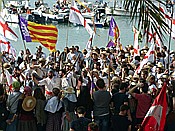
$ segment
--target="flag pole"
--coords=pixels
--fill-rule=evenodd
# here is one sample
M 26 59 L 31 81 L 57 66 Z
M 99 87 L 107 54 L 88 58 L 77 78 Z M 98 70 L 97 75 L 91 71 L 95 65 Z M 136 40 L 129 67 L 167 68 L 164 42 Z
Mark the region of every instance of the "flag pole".
M 20 32 L 22 39 L 22 40 L 24 47 L 26 53 L 26 45 L 22 36 L 21 28 L 20 23 L 20 17 L 18 13 L 18 22 L 19 20 L 18 24 Z
M 69 27 L 69 19 L 68 21 L 68 26 L 66 34 L 66 47 L 68 47 L 68 39 Z
M 168 64 L 167 69 L 168 67 L 168 73 L 169 71 L 168 65 L 169 67 L 170 59 L 170 49 L 171 39 L 172 25 L 173 16 L 173 12 L 174 8 L 173 10 L 174 5 L 172 3 L 171 6 L 171 19 L 170 32 L 169 40 L 168 49 Z

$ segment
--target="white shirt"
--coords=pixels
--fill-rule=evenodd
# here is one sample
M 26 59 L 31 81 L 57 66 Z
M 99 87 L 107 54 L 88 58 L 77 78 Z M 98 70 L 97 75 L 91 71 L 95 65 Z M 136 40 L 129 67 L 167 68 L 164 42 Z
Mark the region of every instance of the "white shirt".
M 51 79 L 48 77 L 42 80 L 40 80 L 38 85 L 45 85 L 46 89 L 46 91 L 51 92 L 52 92 L 52 89 L 55 88 L 59 88 L 60 90 L 61 86 L 61 78 L 55 77 L 54 77 Z

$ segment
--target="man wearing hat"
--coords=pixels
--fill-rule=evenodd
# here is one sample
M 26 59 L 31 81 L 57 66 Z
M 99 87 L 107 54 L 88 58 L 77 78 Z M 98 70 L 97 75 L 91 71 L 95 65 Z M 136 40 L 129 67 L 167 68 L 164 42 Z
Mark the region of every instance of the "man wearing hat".
M 14 117 L 17 110 L 18 102 L 21 97 L 22 93 L 20 92 L 20 88 L 21 86 L 19 82 L 17 81 L 15 81 L 12 83 L 13 91 L 8 97 L 7 102 L 7 106 L 10 112 L 9 119 L 8 117 L 7 123 L 8 123 L 6 131 L 16 131 L 17 125 L 17 119 L 15 119 L 13 120 Z
M 69 49 L 70 51 L 67 55 L 67 56 L 66 60 L 69 61 L 71 61 L 73 56 L 75 55 L 76 56 L 74 47 L 72 47 Z
M 54 71 L 50 69 L 48 72 L 47 77 L 39 81 L 34 77 L 33 78 L 34 82 L 38 85 L 40 86 L 44 85 L 45 87 L 45 91 L 47 98 L 50 98 L 52 95 L 52 90 L 53 88 L 57 88 L 61 89 L 61 78 L 54 76 Z
M 40 46 L 35 47 L 37 48 L 37 50 L 35 54 L 37 59 L 42 58 L 46 58 L 46 54 L 42 51 L 42 47 Z
M 99 54 L 101 54 L 101 57 L 99 61 L 101 65 L 101 69 L 107 68 L 108 64 L 109 66 L 110 61 L 108 57 L 107 58 L 108 54 L 106 51 L 103 51 Z

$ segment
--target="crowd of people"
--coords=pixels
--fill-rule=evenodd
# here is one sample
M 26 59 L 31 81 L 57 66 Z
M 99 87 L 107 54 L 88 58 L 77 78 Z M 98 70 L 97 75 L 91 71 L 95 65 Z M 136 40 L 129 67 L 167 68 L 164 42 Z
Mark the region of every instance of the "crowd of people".
M 2 52 L 1 58 L 0 95 L 0 130 L 7 131 L 137 131 L 140 127 L 143 120 L 147 112 L 151 106 L 154 100 L 159 93 L 165 81 L 167 85 L 167 99 L 168 107 L 166 121 L 164 129 L 166 131 L 171 131 L 175 130 L 174 121 L 175 123 L 175 98 L 175 57 L 174 52 L 169 52 L 165 45 L 161 48 L 157 47 L 155 48 L 154 57 L 154 61 L 149 61 L 143 66 L 142 70 L 138 73 L 136 71 L 148 50 L 148 47 L 143 47 L 140 51 L 140 56 L 134 56 L 134 49 L 132 45 L 127 45 L 124 49 L 110 48 L 103 48 L 93 47 L 91 51 L 84 49 L 80 52 L 79 46 L 65 47 L 63 52 L 58 51 L 51 53 L 47 56 L 42 50 L 41 46 L 37 46 L 36 53 L 32 54 L 30 50 L 21 50 L 16 58 L 6 52 Z

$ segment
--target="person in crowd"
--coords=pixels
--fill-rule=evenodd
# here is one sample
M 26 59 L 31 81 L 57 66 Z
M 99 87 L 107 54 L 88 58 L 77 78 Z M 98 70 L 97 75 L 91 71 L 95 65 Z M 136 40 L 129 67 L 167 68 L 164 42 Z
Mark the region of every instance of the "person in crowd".
M 33 79 L 36 84 L 40 86 L 44 85 L 45 87 L 45 89 L 46 97 L 49 98 L 52 96 L 52 89 L 55 88 L 61 89 L 61 78 L 54 76 L 54 71 L 50 69 L 48 72 L 48 76 L 45 78 L 39 81 L 34 77 L 33 78 Z
M 128 105 L 128 95 L 126 95 L 126 83 L 121 83 L 121 85 L 119 87 L 119 92 L 114 94 L 112 97 L 111 102 L 111 107 L 114 107 L 115 116 L 116 114 L 117 116 L 120 111 L 120 106 L 124 104 Z
M 118 115 L 112 117 L 112 131 L 131 131 L 131 122 L 132 121 L 128 120 L 127 114 L 129 107 L 129 106 L 124 104 L 120 106 L 120 111 Z
M 6 121 L 8 118 L 9 113 L 6 107 L 7 96 L 5 92 L 3 84 L 0 83 L 0 130 L 5 131 L 6 131 L 6 127 L 7 125 Z
M 146 83 L 138 83 L 135 87 L 131 88 L 128 92 L 130 94 L 137 100 L 137 104 L 136 119 L 136 126 L 140 126 L 146 114 L 150 107 L 152 102 L 152 98 L 151 97 L 148 93 L 148 84 Z M 135 89 L 137 89 L 137 87 L 140 92 L 140 94 L 136 93 L 134 93 Z
M 45 111 L 44 110 L 46 103 L 46 98 L 44 94 L 45 93 L 43 93 L 41 88 L 36 88 L 34 91 L 33 97 L 34 96 L 36 100 L 35 115 L 37 123 L 37 131 L 45 131 L 46 125 L 47 115 Z
M 63 96 L 62 100 L 64 104 L 65 109 L 64 118 L 63 117 L 64 122 L 63 127 L 63 131 L 68 131 L 70 128 L 72 120 L 73 121 L 76 119 L 75 110 L 77 102 L 77 99 L 74 88 L 72 87 L 68 87 L 64 89 L 63 92 Z
M 93 109 L 93 101 L 92 101 L 90 92 L 91 88 L 91 81 L 89 76 L 87 76 L 87 72 L 88 73 L 86 69 L 83 68 L 82 73 L 82 74 L 79 78 L 78 83 L 80 83 L 80 85 L 77 90 L 77 106 L 81 106 L 85 107 L 86 111 L 85 117 L 91 119 L 91 112 Z
M 18 119 L 17 127 L 17 131 L 37 131 L 36 123 L 34 113 L 34 109 L 36 105 L 36 100 L 32 95 L 32 88 L 28 86 L 27 85 L 24 89 L 23 95 L 20 99 L 19 98 L 18 105 L 16 113 L 18 117 L 17 119 Z
M 110 92 L 106 91 L 105 83 L 103 79 L 99 78 L 96 83 L 96 85 L 98 89 L 98 91 L 95 91 L 92 96 L 94 104 L 93 109 L 93 114 L 95 122 L 97 123 L 99 127 L 99 131 L 108 131 L 109 129 L 110 113 L 110 105 L 111 97 Z
M 21 94 L 20 89 L 21 86 L 19 82 L 17 81 L 15 81 L 12 83 L 13 91 L 8 97 L 7 100 L 7 106 L 10 112 L 9 116 L 6 122 L 7 122 L 7 126 L 6 131 L 16 131 L 17 129 L 17 127 L 18 119 L 14 119 L 16 118 L 16 114 L 18 106 L 18 103 L 22 96 L 22 92 Z
M 77 108 L 77 112 L 78 118 L 77 120 L 72 121 L 70 129 L 70 131 L 87 131 L 88 129 L 88 124 L 92 121 L 89 119 L 85 118 L 85 112 L 86 114 L 85 109 L 83 106 L 81 106 Z
M 64 105 L 62 101 L 61 100 L 61 94 L 60 89 L 56 88 L 53 88 L 52 91 L 52 96 L 47 102 L 45 108 L 45 112 L 46 110 L 48 115 L 46 125 L 46 131 L 63 131 L 61 130 L 62 120 L 63 115 L 62 117 L 62 115 L 64 111 Z
M 88 124 L 88 131 L 99 131 L 99 127 L 98 126 L 95 122 L 92 122 Z

